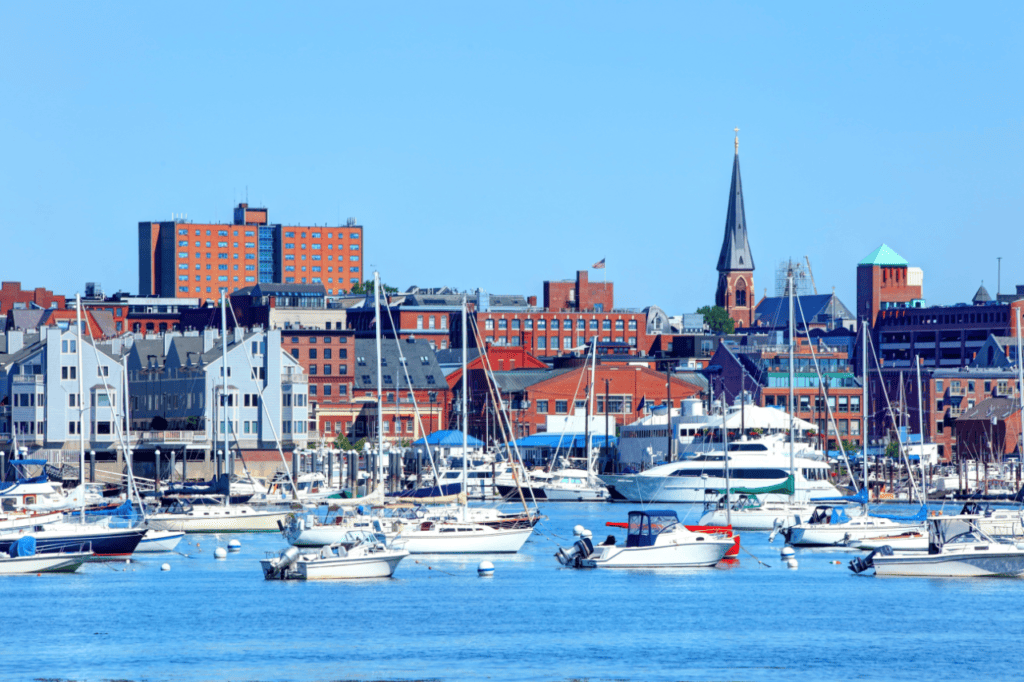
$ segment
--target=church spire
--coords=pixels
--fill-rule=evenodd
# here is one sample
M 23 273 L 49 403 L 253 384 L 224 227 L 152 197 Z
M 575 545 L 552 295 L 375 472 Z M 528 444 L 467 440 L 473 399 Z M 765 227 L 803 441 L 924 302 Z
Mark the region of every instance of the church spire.
M 743 271 L 754 271 L 754 265 L 747 237 L 738 151 L 738 127 L 735 142 L 735 153 L 726 222 L 724 239 L 717 267 L 718 272 Z

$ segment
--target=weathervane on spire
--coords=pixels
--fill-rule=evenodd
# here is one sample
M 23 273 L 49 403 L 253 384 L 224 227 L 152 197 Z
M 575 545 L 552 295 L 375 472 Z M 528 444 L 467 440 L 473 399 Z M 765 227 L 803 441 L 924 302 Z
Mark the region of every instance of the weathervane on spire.
M 736 134 L 736 136 L 734 141 L 735 149 L 735 154 L 739 155 L 738 154 L 738 148 L 739 144 L 738 139 L 738 133 L 740 129 L 738 127 L 733 129 Z

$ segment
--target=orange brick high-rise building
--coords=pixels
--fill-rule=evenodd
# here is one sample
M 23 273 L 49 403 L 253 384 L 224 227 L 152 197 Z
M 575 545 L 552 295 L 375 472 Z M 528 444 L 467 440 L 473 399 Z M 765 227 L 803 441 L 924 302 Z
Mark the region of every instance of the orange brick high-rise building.
M 328 296 L 341 295 L 363 279 L 363 228 L 351 218 L 345 226 L 289 226 L 269 223 L 267 209 L 250 207 L 241 202 L 234 210 L 233 224 L 198 224 L 179 219 L 165 222 L 139 222 L 139 294 L 166 297 L 217 299 L 223 290 L 227 294 L 258 283 L 323 284 Z

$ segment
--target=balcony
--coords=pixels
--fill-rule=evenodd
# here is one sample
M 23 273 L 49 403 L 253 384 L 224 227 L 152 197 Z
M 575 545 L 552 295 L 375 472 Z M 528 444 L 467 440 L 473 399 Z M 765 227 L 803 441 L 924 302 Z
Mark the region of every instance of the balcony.
M 143 443 L 194 443 L 207 441 L 207 434 L 203 431 L 147 431 L 132 433 L 132 439 L 136 444 Z
M 956 396 L 962 397 L 966 395 L 966 390 L 962 387 L 951 387 L 949 390 L 949 395 L 953 397 L 958 397 Z
M 949 416 L 954 419 L 960 417 L 963 411 L 961 407 L 951 407 L 949 410 Z
M 12 377 L 14 385 L 23 384 L 43 385 L 45 381 L 44 375 L 16 375 Z
M 308 376 L 304 374 L 297 374 L 285 374 L 281 376 L 281 385 L 292 384 L 308 384 Z
M 1014 392 L 1012 388 L 1008 386 L 1001 386 L 997 385 L 995 389 L 995 395 L 998 397 L 1008 397 L 1012 396 Z

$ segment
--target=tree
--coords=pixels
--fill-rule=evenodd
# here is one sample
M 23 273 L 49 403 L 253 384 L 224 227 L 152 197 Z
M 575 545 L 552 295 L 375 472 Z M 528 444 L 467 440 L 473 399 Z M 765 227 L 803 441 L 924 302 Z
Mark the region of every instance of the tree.
M 374 283 L 372 279 L 353 285 L 349 293 L 363 295 L 372 295 L 373 293 Z M 394 294 L 398 293 L 398 289 L 396 287 L 392 287 L 382 282 L 382 289 L 387 294 Z
M 735 329 L 735 322 L 729 316 L 727 311 L 723 308 L 719 306 L 705 306 L 695 311 L 704 316 L 704 320 L 712 332 L 722 334 L 732 334 Z
M 340 433 L 336 438 L 334 442 L 334 446 L 336 449 L 348 451 L 362 451 L 365 442 L 365 438 L 361 438 L 354 444 L 352 444 L 344 433 Z

